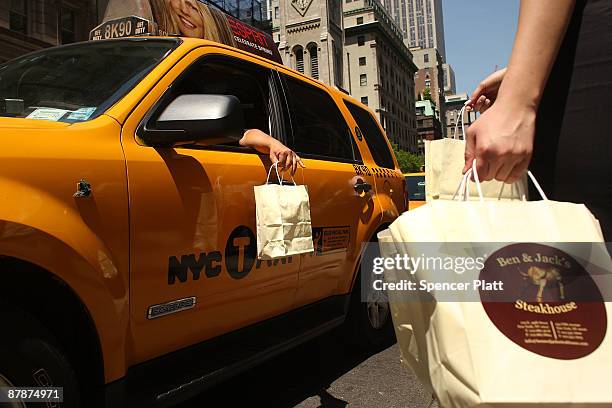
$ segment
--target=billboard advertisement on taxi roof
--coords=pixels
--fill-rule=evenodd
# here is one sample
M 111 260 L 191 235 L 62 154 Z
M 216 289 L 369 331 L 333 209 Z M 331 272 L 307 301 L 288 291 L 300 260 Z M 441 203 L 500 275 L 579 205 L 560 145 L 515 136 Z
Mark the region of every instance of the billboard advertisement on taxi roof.
M 96 40 L 141 35 L 179 36 L 205 39 L 228 45 L 257 55 L 282 64 L 282 60 L 272 37 L 268 34 L 222 11 L 213 5 L 209 5 L 199 0 L 137 0 L 133 2 L 113 1 L 109 2 L 103 23 L 91 31 L 90 40 Z

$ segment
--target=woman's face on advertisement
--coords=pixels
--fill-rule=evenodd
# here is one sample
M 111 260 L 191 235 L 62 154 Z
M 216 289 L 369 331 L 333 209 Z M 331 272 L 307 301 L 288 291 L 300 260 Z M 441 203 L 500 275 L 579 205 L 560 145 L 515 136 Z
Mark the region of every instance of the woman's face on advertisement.
M 171 8 L 175 14 L 178 22 L 180 31 L 182 35 L 189 37 L 203 38 L 204 34 L 204 26 L 202 18 L 198 8 L 197 0 L 168 0 Z

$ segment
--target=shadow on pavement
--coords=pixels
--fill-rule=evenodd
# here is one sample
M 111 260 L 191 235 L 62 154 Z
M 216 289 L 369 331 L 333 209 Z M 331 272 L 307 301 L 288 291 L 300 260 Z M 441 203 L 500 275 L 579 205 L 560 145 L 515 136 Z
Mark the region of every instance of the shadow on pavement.
M 327 390 L 333 382 L 384 348 L 365 353 L 356 352 L 341 342 L 337 331 L 333 331 L 328 334 L 302 345 L 240 375 L 232 378 L 219 385 L 180 405 L 180 408 L 195 407 L 232 406 L 292 407 L 311 397 L 319 397 L 321 403 L 316 405 L 325 408 L 345 408 L 349 403 L 332 395 Z

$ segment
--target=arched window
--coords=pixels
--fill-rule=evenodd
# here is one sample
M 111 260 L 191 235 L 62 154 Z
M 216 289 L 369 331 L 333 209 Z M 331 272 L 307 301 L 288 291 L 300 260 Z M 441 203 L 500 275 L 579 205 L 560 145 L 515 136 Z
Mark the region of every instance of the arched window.
M 303 49 L 301 46 L 297 46 L 294 48 L 295 62 L 295 69 L 301 73 L 304 73 L 304 54 Z
M 311 76 L 315 79 L 319 79 L 319 73 L 318 52 L 318 48 L 317 44 L 313 43 L 312 43 L 307 46 L 307 49 L 310 56 L 310 68 Z

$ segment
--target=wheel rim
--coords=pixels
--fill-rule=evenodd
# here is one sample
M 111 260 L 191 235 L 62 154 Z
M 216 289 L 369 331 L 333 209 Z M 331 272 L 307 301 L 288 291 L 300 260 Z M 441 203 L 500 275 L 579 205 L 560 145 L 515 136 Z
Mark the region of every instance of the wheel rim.
M 372 301 L 374 302 L 368 302 L 367 305 L 368 315 L 369 321 L 372 327 L 377 330 L 383 328 L 389 317 L 389 304 L 384 302 Z
M 11 402 L 5 402 L 3 406 L 5 406 L 8 408 L 26 408 L 25 404 L 23 402 L 19 401 L 13 401 Z M 0 375 L 0 387 L 14 387 L 14 386 L 1 372 Z

